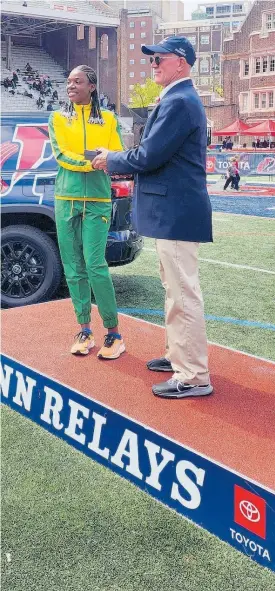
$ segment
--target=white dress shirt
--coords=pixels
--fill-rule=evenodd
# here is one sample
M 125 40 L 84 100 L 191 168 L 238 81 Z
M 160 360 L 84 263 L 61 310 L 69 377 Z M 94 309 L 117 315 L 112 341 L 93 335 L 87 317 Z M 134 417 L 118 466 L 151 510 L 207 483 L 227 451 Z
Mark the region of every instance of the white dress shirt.
M 184 77 L 184 78 L 179 79 L 171 83 L 167 86 L 161 91 L 159 96 L 159 100 L 161 100 L 166 93 L 173 87 L 177 84 L 182 82 L 186 80 L 190 80 L 192 78 L 188 77 Z

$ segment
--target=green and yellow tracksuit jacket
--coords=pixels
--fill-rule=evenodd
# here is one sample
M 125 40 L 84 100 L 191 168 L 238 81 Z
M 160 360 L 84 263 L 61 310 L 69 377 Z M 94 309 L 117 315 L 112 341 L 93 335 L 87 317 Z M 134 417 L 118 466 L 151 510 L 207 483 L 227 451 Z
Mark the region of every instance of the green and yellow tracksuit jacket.
M 82 106 L 74 104 L 76 116 L 70 120 L 59 111 L 52 112 L 49 119 L 49 132 L 53 153 L 59 166 L 55 186 L 55 198 L 63 200 L 79 200 L 107 202 L 111 202 L 111 184 L 110 179 L 103 171 L 92 169 L 91 161 L 84 158 L 84 150 L 94 150 L 100 147 L 115 151 L 123 151 L 123 145 L 120 133 L 118 121 L 113 112 L 102 110 L 104 125 L 88 123 L 91 108 L 91 104 Z

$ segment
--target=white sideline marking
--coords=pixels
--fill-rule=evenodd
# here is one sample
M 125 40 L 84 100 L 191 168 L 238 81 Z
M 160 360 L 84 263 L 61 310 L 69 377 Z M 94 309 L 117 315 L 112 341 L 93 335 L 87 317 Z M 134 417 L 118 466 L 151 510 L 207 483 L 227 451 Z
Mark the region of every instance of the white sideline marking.
M 275 275 L 275 271 L 272 271 L 260 268 L 253 267 L 245 265 L 235 264 L 229 263 L 227 262 L 210 259 L 204 258 L 200 258 L 199 256 L 199 260 L 204 262 L 208 262 L 214 264 L 231 267 L 236 268 L 251 270 L 264 273 Z
M 268 270 L 260 268 L 253 267 L 245 265 L 236 264 L 230 263 L 224 261 L 220 261 L 212 259 L 204 258 L 199 257 L 199 261 L 206 262 L 213 264 L 230 267 L 242 269 L 252 270 L 253 271 L 265 273 L 275 275 L 275 271 Z M 152 252 L 156 252 L 156 250 L 154 249 L 144 247 L 143 250 L 145 251 Z

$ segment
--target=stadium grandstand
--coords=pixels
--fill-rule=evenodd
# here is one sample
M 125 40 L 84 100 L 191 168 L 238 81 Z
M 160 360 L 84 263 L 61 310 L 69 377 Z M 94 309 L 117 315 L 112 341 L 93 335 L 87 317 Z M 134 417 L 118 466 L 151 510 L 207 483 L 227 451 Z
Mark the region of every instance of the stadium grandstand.
M 85 63 L 94 68 L 97 73 L 99 91 L 108 97 L 109 103 L 120 109 L 120 86 L 118 72 L 118 36 L 119 14 L 104 2 L 99 0 L 90 1 L 86 0 L 57 2 L 50 2 L 39 0 L 24 0 L 20 2 L 6 0 L 1 2 L 1 104 L 2 112 L 45 110 L 51 111 L 60 108 L 60 103 L 66 99 L 66 79 L 68 72 L 78 65 Z

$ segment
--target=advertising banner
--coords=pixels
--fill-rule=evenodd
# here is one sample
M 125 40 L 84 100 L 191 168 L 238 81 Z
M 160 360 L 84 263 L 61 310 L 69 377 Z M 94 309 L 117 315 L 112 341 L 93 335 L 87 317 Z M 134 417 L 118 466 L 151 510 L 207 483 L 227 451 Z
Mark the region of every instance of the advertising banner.
M 226 542 L 263 566 L 275 571 L 275 496 L 272 491 L 223 465 L 205 456 L 101 403 L 39 373 L 9 357 L 3 355 L 1 367 L 2 399 L 4 403 L 91 458 L 122 476 L 155 498 Z
M 258 152 L 252 153 L 235 153 L 232 151 L 226 152 L 208 153 L 206 167 L 207 174 L 225 174 L 228 167 L 230 158 L 237 156 L 239 163 L 239 169 L 241 176 L 248 176 L 255 175 L 268 176 L 275 175 L 275 152 L 259 153 Z

